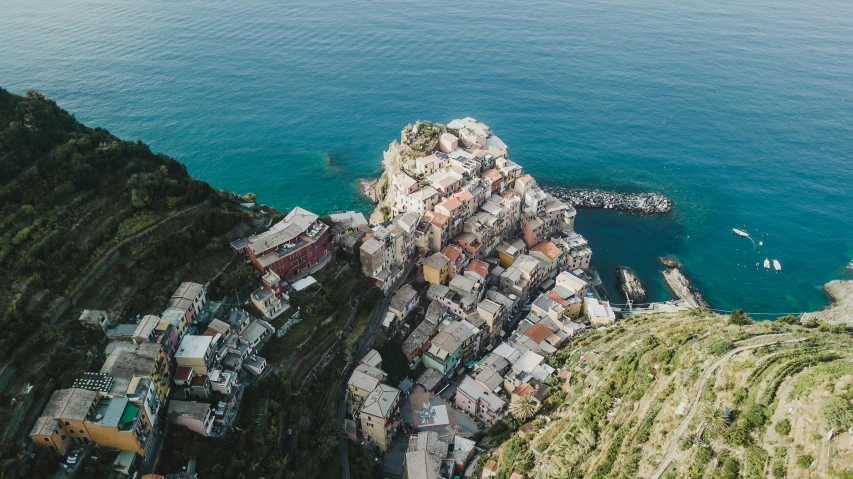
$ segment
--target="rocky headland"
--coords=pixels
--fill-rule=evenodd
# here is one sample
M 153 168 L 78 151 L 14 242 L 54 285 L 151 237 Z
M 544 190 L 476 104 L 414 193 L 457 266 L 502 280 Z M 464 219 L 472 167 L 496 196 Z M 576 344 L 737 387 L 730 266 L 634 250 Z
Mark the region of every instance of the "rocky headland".
M 577 208 L 593 208 L 612 209 L 651 214 L 662 214 L 669 213 L 672 208 L 672 201 L 664 195 L 652 192 L 640 193 L 615 192 L 596 189 L 583 189 L 550 186 L 542 187 L 544 191 Z
M 616 266 L 616 277 L 619 290 L 629 299 L 635 303 L 644 303 L 648 300 L 648 295 L 644 286 L 635 272 L 630 267 Z
M 671 291 L 681 300 L 687 305 L 692 308 L 709 308 L 709 304 L 704 300 L 702 296 L 692 285 L 680 269 L 670 268 L 662 272 L 662 273 L 667 284 Z
M 835 280 L 826 284 L 823 288 L 833 301 L 833 305 L 821 311 L 816 312 L 806 313 L 802 319 L 806 320 L 812 319 L 830 324 L 853 324 L 853 280 L 845 281 L 839 280 Z

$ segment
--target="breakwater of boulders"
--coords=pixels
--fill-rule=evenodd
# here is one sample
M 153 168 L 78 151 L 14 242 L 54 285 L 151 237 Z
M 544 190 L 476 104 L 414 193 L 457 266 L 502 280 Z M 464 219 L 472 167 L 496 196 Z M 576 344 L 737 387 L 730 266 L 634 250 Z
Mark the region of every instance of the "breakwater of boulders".
M 578 208 L 594 208 L 613 209 L 652 214 L 669 213 L 672 208 L 672 200 L 658 193 L 637 193 L 617 192 L 594 189 L 583 189 L 556 187 L 544 187 L 545 192 Z

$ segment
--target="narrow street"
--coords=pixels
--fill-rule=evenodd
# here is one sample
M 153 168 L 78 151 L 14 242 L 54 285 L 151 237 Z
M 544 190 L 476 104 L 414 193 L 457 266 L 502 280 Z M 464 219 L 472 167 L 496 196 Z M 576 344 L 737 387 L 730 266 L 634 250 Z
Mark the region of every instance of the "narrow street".
M 395 291 L 405 283 L 416 263 L 412 262 L 407 265 L 400 278 L 394 283 L 382 300 L 375 308 L 372 314 L 370 322 L 366 331 L 362 336 L 359 342 L 359 348 L 354 358 L 358 360 L 366 354 L 367 350 L 371 347 L 377 330 L 382 321 L 385 312 Z M 339 447 L 341 466 L 341 478 L 346 479 L 350 478 L 349 469 L 348 440 L 342 436 L 339 440 Z M 337 419 L 343 424 L 346 417 L 346 404 L 345 400 L 346 390 L 346 382 L 343 382 L 339 392 L 339 401 L 337 411 Z M 345 378 L 349 376 L 354 368 L 355 364 L 353 364 L 344 371 L 343 376 Z

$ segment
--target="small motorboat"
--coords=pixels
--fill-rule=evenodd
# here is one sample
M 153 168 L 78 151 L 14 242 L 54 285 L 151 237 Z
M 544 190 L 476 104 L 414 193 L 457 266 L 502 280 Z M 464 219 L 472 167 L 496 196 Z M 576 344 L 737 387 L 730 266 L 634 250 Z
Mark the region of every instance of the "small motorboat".
M 746 237 L 750 237 L 750 235 L 745 231 L 735 228 L 732 229 L 733 233 L 734 233 L 740 236 Z
M 780 262 L 776 259 L 773 259 L 772 261 L 774 269 L 777 271 L 779 271 L 781 270 L 781 266 Z
M 765 258 L 763 264 L 766 269 L 769 269 L 770 267 L 770 262 L 769 258 Z

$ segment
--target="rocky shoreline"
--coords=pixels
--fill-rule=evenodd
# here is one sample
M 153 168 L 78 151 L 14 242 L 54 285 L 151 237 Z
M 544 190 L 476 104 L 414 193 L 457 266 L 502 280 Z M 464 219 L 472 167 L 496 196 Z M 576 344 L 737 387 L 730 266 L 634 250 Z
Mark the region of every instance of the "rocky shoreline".
M 670 212 L 672 208 L 672 201 L 665 196 L 658 193 L 637 193 L 617 192 L 594 189 L 587 189 L 567 188 L 550 186 L 542 187 L 544 191 L 568 203 L 577 208 L 596 208 L 621 210 L 651 214 L 665 214 Z
M 824 285 L 823 289 L 832 300 L 834 304 L 820 311 L 816 312 L 806 313 L 802 319 L 807 320 L 812 319 L 830 324 L 853 324 L 853 280 L 835 280 Z
M 616 266 L 616 277 L 618 287 L 623 294 L 634 303 L 641 304 L 646 302 L 648 298 L 646 289 L 640 280 L 635 271 L 628 267 L 620 266 Z
M 694 309 L 699 308 L 705 309 L 711 307 L 703 298 L 701 294 L 694 288 L 690 282 L 679 269 L 671 268 L 662 272 L 665 280 L 668 286 L 675 296 L 684 301 L 687 306 Z

